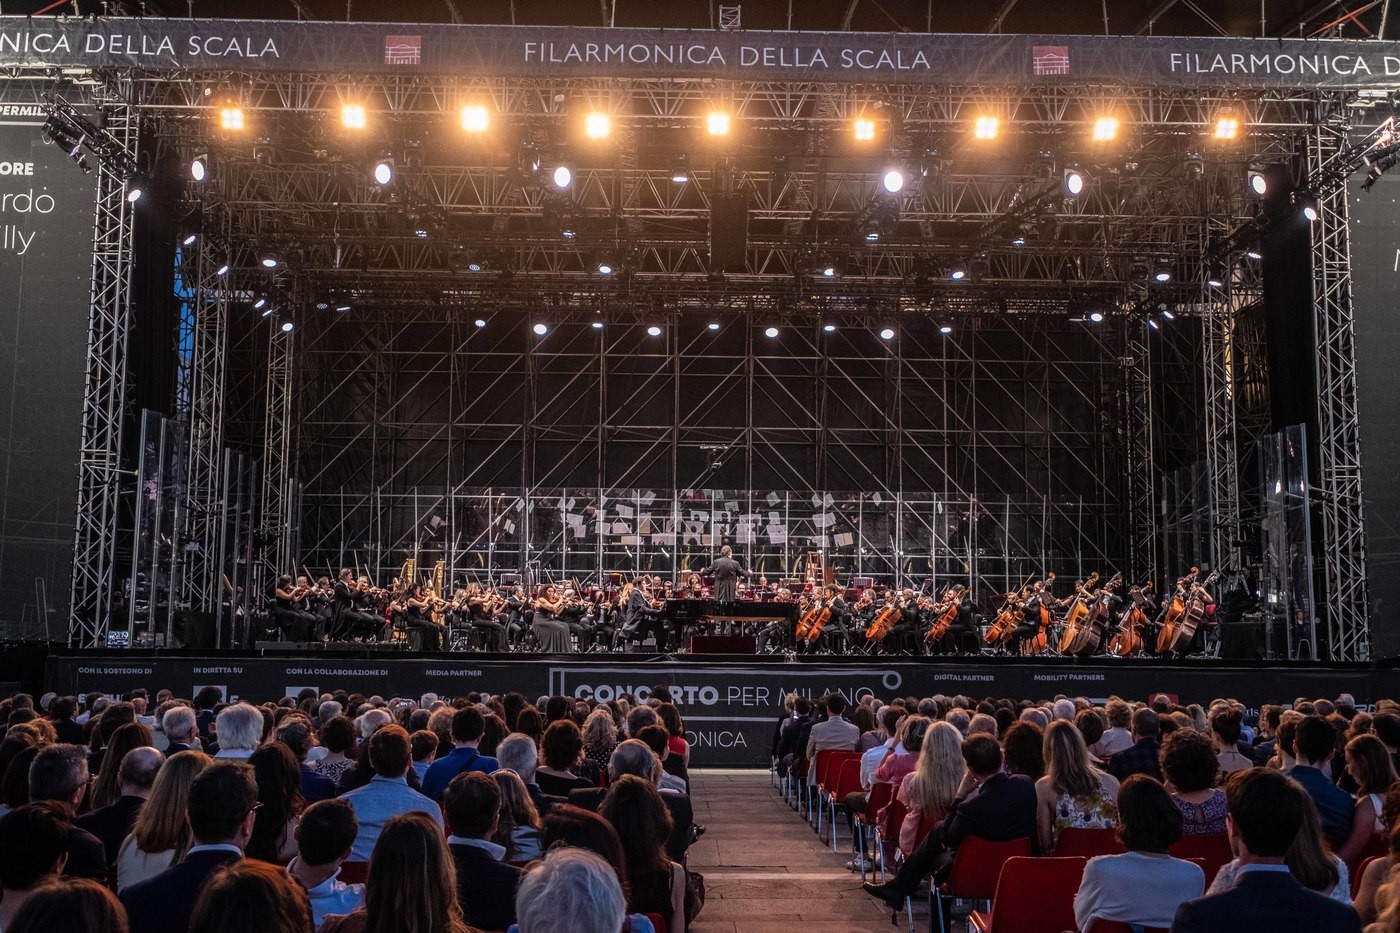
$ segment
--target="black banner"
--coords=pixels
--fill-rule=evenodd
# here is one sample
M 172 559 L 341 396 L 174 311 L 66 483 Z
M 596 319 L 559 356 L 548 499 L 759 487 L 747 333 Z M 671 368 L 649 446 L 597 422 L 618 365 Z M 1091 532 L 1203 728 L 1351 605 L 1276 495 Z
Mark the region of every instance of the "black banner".
M 887 700 L 895 696 L 964 695 L 1044 699 L 1060 694 L 1102 700 L 1112 695 L 1144 700 L 1156 691 L 1178 696 L 1182 702 L 1206 702 L 1218 696 L 1231 696 L 1255 708 L 1266 702 L 1290 704 L 1296 696 L 1327 697 L 1350 691 L 1361 705 L 1400 694 L 1400 672 L 1370 668 L 1174 666 L 1148 662 L 1095 665 L 894 661 L 884 664 L 863 661 L 789 664 L 759 661 L 620 663 L 604 659 L 571 661 L 480 661 L 424 658 L 338 659 L 331 654 L 313 658 L 139 656 L 120 654 L 50 657 L 45 688 L 67 694 L 98 692 L 120 697 L 139 687 L 170 690 L 189 698 L 203 685 L 219 686 L 228 697 L 262 701 L 295 694 L 305 686 L 323 692 L 342 688 L 370 695 L 416 697 L 428 691 L 451 697 L 474 691 L 519 691 L 530 699 L 557 694 L 607 701 L 626 693 L 645 700 L 654 685 L 667 684 L 682 712 L 698 765 L 767 767 L 772 734 L 788 692 L 814 697 L 837 690 L 853 700 L 870 693 Z
M 0 66 L 120 66 L 154 71 L 203 70 L 449 73 L 506 76 L 717 78 L 806 81 L 995 84 L 1110 82 L 1135 86 L 1168 85 L 1223 88 L 1388 87 L 1400 76 L 1400 43 L 1345 40 L 913 34 L 679 30 L 457 25 L 96 18 L 90 20 L 0 17 Z

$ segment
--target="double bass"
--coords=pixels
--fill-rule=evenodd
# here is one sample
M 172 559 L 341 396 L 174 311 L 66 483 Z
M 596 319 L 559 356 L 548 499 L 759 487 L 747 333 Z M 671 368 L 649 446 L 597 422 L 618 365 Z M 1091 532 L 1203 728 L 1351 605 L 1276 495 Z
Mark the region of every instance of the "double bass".
M 1193 583 L 1186 599 L 1184 611 L 1175 629 L 1173 640 L 1170 646 L 1171 651 L 1177 654 L 1184 654 L 1188 649 L 1200 624 L 1204 618 L 1207 604 L 1212 603 L 1214 599 L 1210 591 L 1218 578 L 1220 571 L 1212 571 L 1203 583 Z
M 1171 649 L 1176 639 L 1178 628 L 1186 610 L 1185 597 L 1199 573 L 1199 568 L 1193 566 L 1188 574 L 1178 580 L 1168 609 L 1157 637 L 1156 646 L 1157 653 L 1165 653 Z
M 1080 657 L 1090 657 L 1098 650 L 1109 621 L 1109 613 L 1108 604 L 1113 592 L 1121 582 L 1121 573 L 1115 573 L 1099 592 L 1081 625 L 1080 630 L 1069 650 L 1072 655 Z
M 1082 630 L 1090 612 L 1088 600 L 1099 578 L 1098 572 L 1094 571 L 1086 581 L 1076 584 L 1076 593 L 1070 600 L 1069 607 L 1064 620 L 1062 631 L 1057 647 L 1059 653 L 1070 653 L 1074 645 L 1081 637 Z
M 1130 605 L 1121 617 L 1118 631 L 1109 642 L 1108 653 L 1118 657 L 1127 657 L 1140 653 L 1145 646 L 1142 631 L 1148 623 L 1148 618 L 1142 607 L 1144 600 L 1141 587 L 1130 587 L 1129 592 Z M 1153 582 L 1149 580 L 1145 586 L 1150 590 Z

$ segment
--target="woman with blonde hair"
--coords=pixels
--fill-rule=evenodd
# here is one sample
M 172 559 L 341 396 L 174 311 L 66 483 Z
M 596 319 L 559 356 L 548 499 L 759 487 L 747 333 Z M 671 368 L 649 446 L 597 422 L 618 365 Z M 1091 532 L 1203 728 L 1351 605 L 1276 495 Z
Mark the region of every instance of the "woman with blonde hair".
M 1042 743 L 1047 773 L 1036 782 L 1038 842 L 1042 853 L 1052 853 L 1058 833 L 1067 828 L 1116 828 L 1118 821 L 1116 803 L 1119 787 L 1117 779 L 1101 770 L 1090 754 L 1078 728 L 1068 721 L 1055 721 L 1047 729 Z
M 119 892 L 137 882 L 150 878 L 183 859 L 192 839 L 186 817 L 189 790 L 193 781 L 213 760 L 202 752 L 192 750 L 180 752 L 167 759 L 158 772 L 149 797 L 138 813 L 130 835 L 123 841 L 117 857 L 117 888 Z
M 540 831 L 541 819 L 524 783 L 517 773 L 508 769 L 500 769 L 491 775 L 497 782 L 501 795 L 498 827 L 491 840 L 507 849 L 503 860 L 511 862 L 527 862 L 541 857 L 542 852 Z
M 964 777 L 965 767 L 961 752 L 962 736 L 956 727 L 946 722 L 934 722 L 924 736 L 914 772 L 905 776 L 897 790 L 897 799 L 907 807 L 908 814 L 900 828 L 899 849 L 907 857 L 917 845 L 921 823 L 942 820 Z
M 609 758 L 618 743 L 617 728 L 611 712 L 605 705 L 594 709 L 585 720 L 583 728 L 583 737 L 584 757 L 598 765 L 600 769 L 606 770 Z
M 1354 865 L 1374 834 L 1387 832 L 1383 814 L 1383 798 L 1390 786 L 1396 782 L 1397 777 L 1389 751 L 1383 741 L 1375 735 L 1367 734 L 1354 737 L 1345 745 L 1345 769 L 1358 786 L 1352 832 L 1337 853 L 1347 865 Z

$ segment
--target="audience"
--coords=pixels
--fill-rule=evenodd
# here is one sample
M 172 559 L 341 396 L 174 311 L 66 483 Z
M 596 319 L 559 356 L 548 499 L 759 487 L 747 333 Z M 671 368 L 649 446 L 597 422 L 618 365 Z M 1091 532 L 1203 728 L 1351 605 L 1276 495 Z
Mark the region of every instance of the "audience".
M 287 873 L 307 893 L 313 917 L 313 923 L 318 929 L 326 916 L 332 913 L 350 913 L 362 906 L 364 899 L 364 885 L 343 883 L 339 879 L 341 866 L 349 857 L 359 827 L 352 806 L 342 798 L 314 803 L 304 812 L 296 831 L 297 853 L 287 865 Z
M 500 821 L 500 787 L 491 777 L 481 773 L 468 771 L 458 774 L 449 785 L 444 796 L 444 814 L 450 834 L 447 841 L 457 872 L 457 897 L 466 923 L 490 930 L 503 929 L 515 922 L 514 893 L 521 874 L 519 869 L 504 862 L 506 848 L 491 841 Z
M 514 772 L 524 784 L 537 811 L 542 814 L 547 813 L 552 807 L 566 802 L 566 798 L 545 793 L 536 782 L 538 755 L 536 740 L 525 734 L 514 733 L 507 736 L 499 745 L 496 756 L 500 767 Z
M 1352 828 L 1348 839 L 1338 850 L 1338 854 L 1347 865 L 1354 865 L 1374 834 L 1387 832 L 1388 828 L 1383 815 L 1383 797 L 1397 779 L 1388 748 L 1377 736 L 1363 733 L 1351 739 L 1345 746 L 1345 770 L 1357 787 Z
M 316 773 L 337 785 L 345 774 L 352 768 L 355 762 L 352 756 L 355 749 L 356 733 L 353 721 L 343 716 L 337 715 L 322 724 L 319 737 L 322 746 L 327 752 L 313 763 Z
M 807 780 L 809 785 L 815 785 L 817 780 L 816 769 L 817 752 L 826 749 L 854 751 L 861 732 L 857 726 L 842 717 L 847 705 L 845 697 L 838 693 L 833 693 L 824 698 L 823 703 L 827 713 L 827 719 L 812 726 L 805 747 L 809 765 Z
M 0 930 L 10 930 L 16 916 L 36 887 L 46 880 L 61 874 L 66 860 L 69 834 L 72 828 L 65 813 L 48 803 L 26 805 L 0 817 Z
M 193 781 L 212 761 L 199 750 L 174 754 L 158 771 L 146 803 L 137 813 L 129 835 L 121 842 L 116 861 L 118 891 L 154 876 L 182 859 L 192 843 L 190 829 L 186 814 L 189 790 Z
M 298 766 L 300 795 L 306 803 L 313 803 L 335 797 L 335 782 L 319 773 L 306 762 L 314 746 L 314 738 L 309 721 L 301 716 L 287 716 L 277 727 L 275 734 L 278 742 L 284 745 L 291 751 Z
M 447 786 L 459 773 L 475 771 L 489 774 L 501 767 L 496 758 L 483 755 L 479 750 L 479 745 L 484 733 L 486 723 L 483 714 L 476 708 L 470 706 L 452 713 L 451 724 L 452 751 L 442 755 L 428 768 L 423 780 L 423 793 L 435 801 L 440 801 Z
M 367 861 L 384 827 L 393 817 L 412 811 L 423 812 L 441 828 L 442 821 L 440 808 L 432 800 L 409 787 L 406 775 L 412 768 L 408 733 L 401 726 L 387 725 L 374 732 L 368 739 L 368 759 L 375 773 L 367 785 L 346 792 L 343 797 L 352 805 L 360 828 L 352 848 L 351 861 Z
M 1173 799 L 1183 818 L 1182 835 L 1217 835 L 1225 833 L 1226 801 L 1224 791 L 1214 785 L 1220 770 L 1216 752 L 1210 738 L 1189 729 L 1171 733 L 1162 744 L 1160 763 Z
M 540 815 L 523 781 L 514 771 L 502 769 L 491 775 L 496 782 L 500 792 L 500 804 L 498 826 L 491 840 L 506 849 L 506 861 L 522 863 L 541 857 Z
M 1045 773 L 1044 742 L 1044 729 L 1034 722 L 1018 721 L 1007 727 L 1003 741 L 1005 768 L 1008 774 L 1025 776 L 1033 781 L 1038 781 Z
M 419 729 L 410 733 L 410 741 L 412 764 L 413 769 L 416 773 L 420 783 L 425 779 L 428 771 L 435 760 L 439 746 L 439 740 L 437 734 L 427 729 Z
M 272 865 L 252 859 L 235 862 L 217 869 L 204 885 L 194 908 L 188 933 L 310 933 L 314 929 L 311 909 L 306 892 L 283 871 Z
M 1151 709 L 1143 708 L 1132 714 L 1131 725 L 1132 745 L 1114 753 L 1109 765 L 1109 773 L 1121 782 L 1134 774 L 1145 774 L 1161 781 L 1163 777 L 1159 761 L 1160 745 L 1159 740 L 1160 722 L 1158 714 Z
M 195 711 L 187 706 L 177 705 L 169 708 L 160 718 L 161 728 L 168 742 L 163 752 L 168 758 L 184 751 L 204 751 L 203 745 L 200 741 Z
M 128 917 L 117 899 L 104 885 L 89 879 L 50 878 L 34 889 L 12 923 L 4 926 L 5 933 L 114 933 L 129 933 Z
M 552 851 L 523 876 L 516 897 L 518 926 L 511 929 L 520 933 L 619 933 L 627 917 L 625 896 L 614 872 L 601 857 L 581 848 L 559 848 Z
M 70 821 L 74 819 L 87 790 L 89 775 L 86 753 L 82 747 L 74 745 L 51 745 L 38 750 L 28 771 L 28 800 L 35 803 L 50 802 Z M 98 838 L 75 825 L 70 825 L 64 875 L 104 881 L 108 872 L 104 845 Z
M 1117 824 L 1116 800 L 1119 788 L 1118 780 L 1100 769 L 1088 750 L 1081 732 L 1070 722 L 1058 720 L 1047 728 L 1044 739 L 1044 755 L 1047 773 L 1035 783 L 1037 802 L 1037 837 L 1041 853 L 1051 853 L 1060 832 L 1067 828 L 1114 828 Z
M 575 773 L 575 768 L 584 761 L 582 735 L 578 727 L 572 720 L 558 719 L 548 725 L 543 736 L 540 749 L 544 762 L 536 768 L 536 782 L 545 794 L 566 798 L 573 789 L 597 787 L 598 781 Z
M 305 806 L 300 791 L 300 769 L 296 757 L 287 746 L 275 742 L 258 748 L 247 760 L 254 770 L 258 791 L 259 807 L 256 814 L 253 832 L 245 849 L 246 857 L 286 864 L 297 852 L 296 831 L 300 815 Z
M 149 746 L 139 746 L 126 752 L 115 769 L 117 774 L 118 797 L 107 805 L 90 811 L 76 819 L 77 826 L 97 837 L 103 844 L 108 866 L 116 865 L 122 844 L 129 834 L 147 798 L 151 795 L 154 783 L 165 760 L 160 752 Z M 114 752 L 110 752 L 103 767 L 115 761 Z M 139 723 L 127 724 L 134 729 L 145 729 Z M 118 738 L 129 726 L 124 726 L 117 731 Z
M 901 826 L 898 841 L 899 850 L 906 855 L 911 854 L 918 840 L 921 824 L 931 825 L 944 817 L 962 782 L 965 772 L 961 751 L 963 738 L 956 727 L 947 722 L 936 722 L 931 725 L 924 737 L 915 771 L 904 777 L 896 792 L 896 798 L 907 807 L 907 815 Z
M 617 727 L 611 711 L 607 707 L 601 706 L 592 711 L 586 719 L 583 728 L 584 757 L 600 768 L 606 768 L 613 749 L 618 742 Z
M 262 711 L 256 707 L 241 702 L 227 707 L 217 714 L 214 727 L 217 743 L 216 759 L 248 759 L 262 740 L 264 721 Z
M 687 794 L 688 786 L 685 780 L 667 770 L 667 765 L 672 757 L 669 734 L 663 725 L 650 725 L 638 731 L 636 739 L 644 743 L 656 757 L 661 767 L 658 788 L 660 792 L 674 794 Z M 591 786 L 596 786 L 596 780 Z
M 1337 787 L 1329 775 L 1330 764 L 1336 751 L 1336 731 L 1320 716 L 1308 716 L 1298 723 L 1294 737 L 1296 765 L 1287 772 L 1311 797 L 1321 821 L 1324 837 L 1331 846 L 1340 847 L 1349 839 L 1353 827 L 1355 805 L 1351 795 Z
M 104 808 L 116 802 L 122 795 L 119 776 L 120 765 L 129 751 L 143 747 L 152 747 L 150 730 L 138 722 L 129 722 L 116 729 L 103 753 L 100 770 L 98 770 L 88 795 L 88 806 L 93 809 Z M 90 770 L 93 765 L 90 758 Z
M 599 813 L 615 828 L 622 843 L 628 883 L 628 909 L 633 913 L 658 914 L 665 918 L 668 931 L 684 932 L 686 922 L 685 899 L 687 879 L 684 866 L 667 857 L 664 844 L 672 828 L 671 817 L 654 785 L 649 781 L 634 775 L 624 775 L 611 785 Z

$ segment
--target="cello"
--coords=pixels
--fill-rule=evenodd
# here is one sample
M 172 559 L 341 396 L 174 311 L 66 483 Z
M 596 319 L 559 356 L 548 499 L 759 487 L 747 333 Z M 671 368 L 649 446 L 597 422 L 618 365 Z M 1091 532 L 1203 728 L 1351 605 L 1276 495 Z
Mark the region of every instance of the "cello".
M 1112 598 L 1113 592 L 1121 582 L 1121 573 L 1115 573 L 1096 595 L 1094 603 L 1081 624 L 1079 633 L 1070 647 L 1070 653 L 1079 657 L 1090 657 L 1097 651 L 1103 639 L 1109 618 L 1109 602 Z
M 817 602 L 818 610 L 810 625 L 806 636 L 809 644 L 815 644 L 820 637 L 825 626 L 831 620 L 831 602 L 836 598 L 834 589 L 828 588 L 826 594 L 827 598 Z
M 1188 574 L 1178 580 L 1156 641 L 1156 649 L 1158 653 L 1165 653 L 1170 650 L 1176 639 L 1176 631 L 1185 612 L 1185 595 L 1199 573 L 1199 568 L 1193 566 Z
M 1076 593 L 1070 600 L 1057 648 L 1060 653 L 1069 653 L 1076 642 L 1080 639 L 1083 625 L 1090 612 L 1087 599 L 1099 577 L 1098 571 L 1094 571 L 1087 580 L 1076 584 Z
M 880 643 L 901 619 L 903 614 L 897 597 L 890 600 L 875 616 L 866 630 L 865 637 L 868 643 Z
M 1184 654 L 1190 646 L 1199 625 L 1204 618 L 1207 604 L 1214 601 L 1209 589 L 1214 585 L 1219 575 L 1219 571 L 1212 571 L 1203 583 L 1193 583 L 1186 599 L 1185 609 L 1179 623 L 1176 627 L 1170 649 L 1175 654 Z
M 958 615 L 959 605 L 964 588 L 960 583 L 952 587 L 945 595 L 944 600 L 934 607 L 934 612 L 938 614 L 925 636 L 924 641 L 928 643 L 933 643 L 942 639 L 951 625 Z
M 1145 600 L 1142 594 L 1142 588 L 1132 586 L 1129 590 L 1130 605 L 1121 618 L 1118 631 L 1110 641 L 1108 650 L 1110 654 L 1119 657 L 1127 657 L 1140 653 L 1144 647 L 1142 632 L 1148 621 L 1142 605 Z M 1148 581 L 1145 589 L 1151 589 L 1153 582 Z
M 803 610 L 796 627 L 795 637 L 799 641 L 807 639 L 811 628 L 820 610 L 820 603 L 816 600 L 807 600 L 803 599 L 808 603 L 808 608 Z

